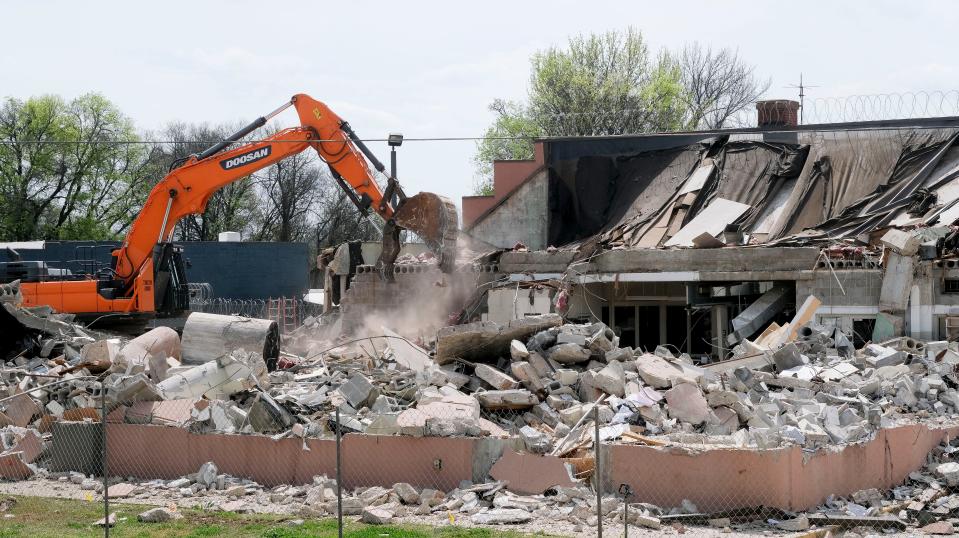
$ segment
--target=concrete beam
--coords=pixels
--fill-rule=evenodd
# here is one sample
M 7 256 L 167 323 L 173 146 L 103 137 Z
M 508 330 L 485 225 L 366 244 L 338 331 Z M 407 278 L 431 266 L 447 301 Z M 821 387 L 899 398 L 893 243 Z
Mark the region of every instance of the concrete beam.
M 727 336 L 727 343 L 733 345 L 764 327 L 772 318 L 784 308 L 788 295 L 789 287 L 776 285 L 758 298 L 731 321 L 734 331 Z
M 793 271 L 814 269 L 820 250 L 814 247 L 782 247 L 748 248 L 727 247 L 716 249 L 645 249 L 608 251 L 592 259 L 590 272 L 660 272 L 677 270 L 693 271 L 751 272 L 759 268 L 764 271 Z

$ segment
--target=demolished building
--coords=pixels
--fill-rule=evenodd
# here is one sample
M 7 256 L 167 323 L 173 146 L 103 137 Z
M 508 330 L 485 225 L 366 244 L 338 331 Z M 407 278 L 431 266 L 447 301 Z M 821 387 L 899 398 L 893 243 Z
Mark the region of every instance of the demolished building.
M 959 322 L 959 271 L 953 224 L 959 215 L 959 121 L 956 117 L 804 126 L 762 125 L 749 129 L 636 136 L 547 139 L 537 142 L 534 161 L 501 161 L 494 164 L 494 196 L 463 198 L 464 232 L 504 251 L 494 260 L 500 285 L 489 290 L 485 313 L 491 320 L 556 310 L 560 290 L 566 289 L 564 315 L 569 319 L 607 322 L 626 345 L 652 350 L 663 344 L 710 361 L 729 357 L 735 344 L 756 335 L 771 322 L 785 323 L 809 295 L 822 300 L 814 321 L 843 329 L 858 345 L 904 334 L 920 340 L 945 339 Z M 514 312 L 515 297 L 539 306 Z

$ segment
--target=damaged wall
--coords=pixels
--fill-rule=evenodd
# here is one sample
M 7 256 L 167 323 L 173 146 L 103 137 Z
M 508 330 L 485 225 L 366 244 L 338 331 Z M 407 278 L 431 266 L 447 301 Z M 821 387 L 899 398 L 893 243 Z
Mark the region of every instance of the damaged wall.
M 496 247 L 511 248 L 519 242 L 534 250 L 545 249 L 548 245 L 547 240 L 548 188 L 547 171 L 541 170 L 515 190 L 509 197 L 504 199 L 501 204 L 479 218 L 466 229 L 470 234 Z
M 128 424 L 108 424 L 108 442 L 115 447 L 122 446 L 124 450 L 110 450 L 108 464 L 111 473 L 126 476 L 173 479 L 195 472 L 204 462 L 214 461 L 220 470 L 235 476 L 248 477 L 270 487 L 281 484 L 309 484 L 317 475 L 336 476 L 335 440 L 286 438 L 275 440 L 267 436 L 247 435 L 194 434 L 182 428 Z M 344 484 L 347 488 L 407 482 L 415 485 L 453 489 L 463 480 L 472 480 L 475 439 L 386 436 L 346 435 L 342 442 Z M 442 461 L 439 470 L 434 465 L 435 459 Z
M 660 449 L 642 446 L 613 445 L 608 447 L 608 472 L 604 474 L 607 490 L 625 482 L 636 492 L 636 501 L 675 507 L 687 498 L 706 512 L 766 505 L 793 511 L 806 510 L 818 506 L 830 495 L 843 496 L 869 488 L 887 489 L 902 483 L 909 474 L 923 467 L 930 450 L 946 439 L 956 437 L 959 427 L 932 429 L 922 425 L 909 425 L 880 430 L 874 439 L 833 451 L 826 450 L 808 454 L 798 447 L 758 451 L 731 449 L 704 450 Z

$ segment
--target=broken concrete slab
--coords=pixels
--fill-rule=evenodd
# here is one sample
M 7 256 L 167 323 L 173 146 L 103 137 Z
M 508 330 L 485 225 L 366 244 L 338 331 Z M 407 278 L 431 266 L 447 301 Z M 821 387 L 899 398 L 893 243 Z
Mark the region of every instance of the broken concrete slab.
M 515 409 L 527 409 L 539 403 L 539 399 L 533 394 L 527 390 L 521 389 L 513 389 L 509 390 L 504 390 L 484 391 L 473 394 L 484 409 L 496 410 Z
M 547 350 L 547 358 L 561 364 L 577 364 L 586 362 L 590 360 L 592 354 L 590 350 L 577 343 L 560 343 Z
M 182 514 L 164 507 L 156 507 L 148 510 L 137 515 L 137 520 L 146 523 L 163 523 L 182 518 Z
M 542 330 L 562 325 L 562 317 L 557 314 L 544 314 L 546 315 L 524 317 L 504 324 L 493 322 L 480 322 L 444 327 L 437 332 L 436 351 L 435 359 L 438 364 L 444 364 L 456 358 L 477 362 L 492 361 L 509 353 L 510 343 L 514 340 L 522 340 Z
M 518 340 L 512 340 L 510 343 L 510 355 L 512 360 L 517 361 L 523 361 L 528 358 L 530 353 L 524 343 Z
M 609 363 L 606 367 L 597 372 L 593 380 L 594 386 L 607 394 L 620 397 L 625 396 L 625 373 L 622 363 L 618 361 L 614 361 Z
M 506 390 L 518 388 L 520 384 L 517 380 L 495 368 L 486 364 L 477 364 L 474 371 L 475 375 L 497 390 Z
M 403 504 L 412 505 L 418 505 L 420 501 L 420 495 L 414 487 L 407 483 L 397 483 L 393 485 L 393 490 L 397 495 Z
M 385 509 L 374 507 L 365 507 L 361 513 L 360 522 L 372 525 L 384 525 L 389 523 L 392 519 L 394 515 L 393 513 Z
M 704 396 L 698 385 L 690 383 L 677 383 L 671 389 L 665 392 L 664 396 L 667 402 L 670 417 L 676 418 L 693 425 L 699 425 L 706 421 L 710 414 L 710 409 Z
M 916 254 L 922 241 L 921 237 L 912 233 L 894 228 L 890 228 L 880 239 L 881 243 L 892 250 L 896 253 L 903 256 L 912 256 Z
M 34 418 L 42 413 L 41 409 L 34 399 L 27 394 L 21 393 L 3 403 L 3 412 L 13 425 L 20 427 L 24 427 L 31 423 Z
M 140 486 L 136 484 L 126 483 L 120 483 L 109 486 L 107 489 L 108 494 L 111 499 L 118 498 L 125 498 L 131 496 L 140 489 Z
M 525 523 L 531 520 L 533 516 L 529 511 L 523 509 L 513 508 L 497 508 L 486 510 L 472 515 L 470 519 L 473 524 L 487 525 L 516 524 Z
M 658 356 L 647 353 L 636 359 L 635 364 L 640 377 L 649 385 L 655 388 L 667 388 L 679 383 L 697 383 L 701 377 L 695 371 L 668 361 Z
M 797 346 L 793 342 L 788 342 L 776 351 L 772 353 L 772 358 L 779 372 L 801 366 L 807 362 L 803 358 Z
M 34 470 L 24 460 L 24 456 L 23 452 L 5 452 L 0 455 L 0 478 L 12 480 L 23 480 L 29 478 L 34 475 Z

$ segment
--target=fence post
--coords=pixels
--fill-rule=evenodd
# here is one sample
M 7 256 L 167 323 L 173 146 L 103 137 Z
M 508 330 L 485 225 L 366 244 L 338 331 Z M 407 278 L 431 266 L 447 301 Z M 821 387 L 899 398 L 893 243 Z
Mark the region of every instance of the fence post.
M 338 537 L 343 538 L 342 499 L 341 442 L 340 411 L 338 405 L 335 409 L 336 454 L 336 472 L 337 494 L 337 509 L 338 531 Z
M 600 447 L 600 431 L 599 408 L 598 404 L 594 404 L 593 410 L 594 416 L 594 431 L 595 435 L 594 442 L 594 473 L 596 493 L 597 511 L 597 534 L 598 538 L 602 538 L 603 533 L 602 492 L 601 480 L 602 482 Z
M 628 530 L 629 522 L 628 518 L 629 502 L 629 497 L 633 494 L 631 487 L 626 483 L 622 483 L 619 487 L 619 492 L 623 495 L 624 503 L 624 513 L 623 517 L 624 533 L 624 538 L 628 538 Z
M 110 531 L 109 508 L 109 493 L 108 495 L 109 482 L 108 465 L 106 407 L 106 388 L 103 380 L 100 380 L 101 434 L 101 471 L 103 474 L 103 495 L 104 517 L 104 534 L 105 538 L 109 538 Z

